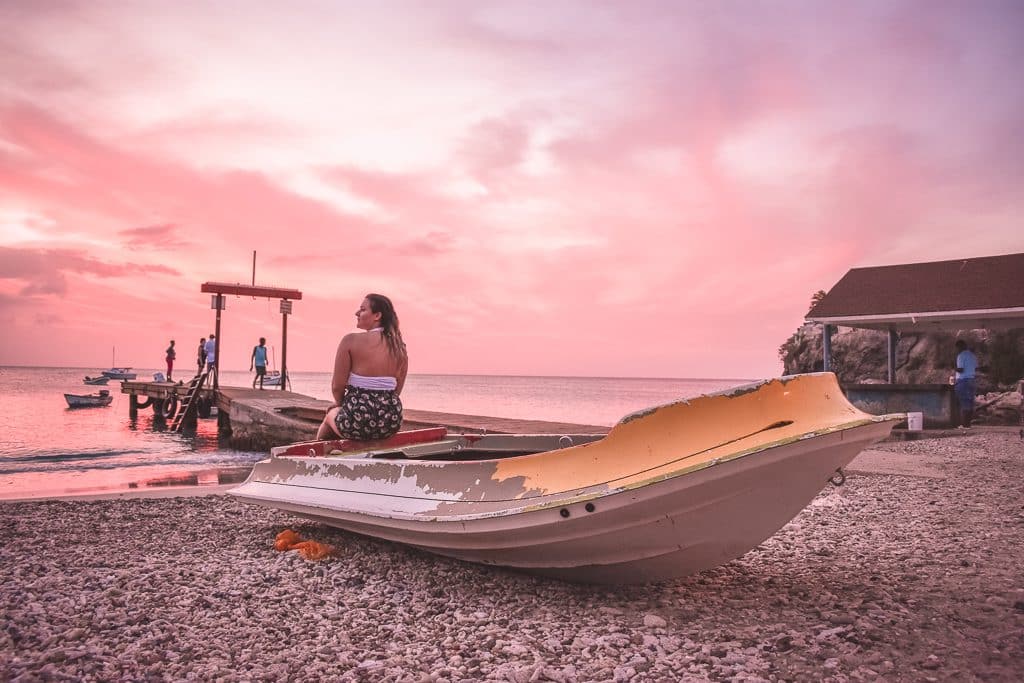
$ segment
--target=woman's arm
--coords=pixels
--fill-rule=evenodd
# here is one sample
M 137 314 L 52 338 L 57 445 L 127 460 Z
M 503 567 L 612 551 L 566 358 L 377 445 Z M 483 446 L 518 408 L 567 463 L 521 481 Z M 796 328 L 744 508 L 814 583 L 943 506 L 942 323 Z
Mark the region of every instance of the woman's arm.
M 396 380 L 397 384 L 396 389 L 396 394 L 400 395 L 404 385 L 408 369 L 408 357 L 406 354 L 401 361 L 396 376 Z
M 351 370 L 352 363 L 351 354 L 351 344 L 350 335 L 346 335 L 339 344 L 336 354 L 331 386 L 333 398 L 336 405 L 341 405 Z

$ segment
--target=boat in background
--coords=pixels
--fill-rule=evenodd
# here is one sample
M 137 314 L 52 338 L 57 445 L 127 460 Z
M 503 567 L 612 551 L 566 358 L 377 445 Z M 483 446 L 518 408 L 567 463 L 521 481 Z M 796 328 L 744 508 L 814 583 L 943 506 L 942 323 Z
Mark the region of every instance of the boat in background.
M 642 583 L 672 579 L 723 564 L 758 546 L 804 509 L 828 482 L 842 483 L 842 469 L 866 446 L 886 437 L 904 414 L 868 415 L 847 402 L 832 372 L 777 378 L 628 414 L 606 434 L 449 434 L 443 428 L 404 432 L 382 442 L 316 441 L 272 449 L 270 458 L 257 463 L 246 482 L 228 493 L 244 501 L 281 510 L 354 532 L 406 544 L 440 555 L 576 581 L 600 583 Z
M 128 367 L 116 367 L 101 372 L 101 373 L 109 379 L 122 380 L 129 380 L 136 379 L 138 373 L 132 372 L 132 368 Z
M 111 404 L 113 397 L 108 390 L 102 389 L 97 394 L 81 395 L 69 394 L 65 393 L 64 396 L 68 404 L 69 408 L 94 407 L 98 407 L 107 406 Z
M 132 380 L 137 378 L 137 373 L 133 372 L 131 367 L 120 367 L 116 366 L 116 347 L 112 347 L 112 367 L 108 370 L 102 371 L 102 376 L 103 375 L 110 379 L 121 380 Z
M 111 378 L 104 375 L 99 375 L 101 376 L 93 377 L 85 376 L 83 382 L 84 384 L 89 385 L 106 385 Z
M 280 371 L 274 370 L 268 370 L 264 377 L 262 386 L 266 386 L 279 387 L 284 379 Z M 271 360 L 271 367 L 276 366 L 276 359 L 275 346 L 270 346 Z

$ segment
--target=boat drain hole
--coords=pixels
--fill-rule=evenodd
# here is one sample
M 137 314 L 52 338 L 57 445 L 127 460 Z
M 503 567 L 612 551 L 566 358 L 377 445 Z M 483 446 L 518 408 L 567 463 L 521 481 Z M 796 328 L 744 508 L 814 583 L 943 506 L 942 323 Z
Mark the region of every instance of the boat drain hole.
M 570 515 L 569 509 L 563 508 L 560 511 L 560 515 L 564 518 L 568 518 Z
M 595 507 L 593 503 L 587 503 L 585 506 L 586 511 L 589 512 L 593 512 L 595 511 Z

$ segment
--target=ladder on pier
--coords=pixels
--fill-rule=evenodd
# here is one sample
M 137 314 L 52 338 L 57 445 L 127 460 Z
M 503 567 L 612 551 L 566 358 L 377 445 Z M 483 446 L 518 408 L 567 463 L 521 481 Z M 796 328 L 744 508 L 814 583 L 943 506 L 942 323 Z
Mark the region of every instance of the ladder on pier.
M 202 388 L 208 376 L 209 371 L 205 371 L 193 377 L 188 386 L 188 390 L 179 409 L 175 415 L 172 423 L 171 430 L 175 432 L 181 432 L 188 418 L 196 415 Z

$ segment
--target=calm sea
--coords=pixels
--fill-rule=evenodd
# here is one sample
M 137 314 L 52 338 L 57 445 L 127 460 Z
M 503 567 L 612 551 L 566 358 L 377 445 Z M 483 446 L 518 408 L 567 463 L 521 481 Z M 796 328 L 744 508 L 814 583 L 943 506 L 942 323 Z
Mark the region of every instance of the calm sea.
M 90 394 L 104 387 L 83 385 L 84 375 L 98 375 L 97 369 L 0 367 L 0 499 L 82 494 L 157 487 L 218 485 L 242 480 L 253 464 L 267 453 L 230 450 L 218 443 L 215 419 L 200 420 L 195 435 L 186 436 L 170 432 L 154 422 L 152 410 L 140 410 L 136 420 L 128 418 L 128 396 L 120 393 L 120 383 L 112 379 L 107 387 L 114 399 L 110 407 L 68 409 L 63 393 Z M 629 412 L 742 384 L 749 380 L 474 376 L 467 375 L 410 375 L 401 398 L 409 409 L 611 426 Z M 321 399 L 330 399 L 330 373 L 293 373 L 290 390 Z M 221 385 L 250 386 L 252 375 L 247 372 L 223 371 Z M 136 369 L 140 379 L 149 378 L 160 369 Z

